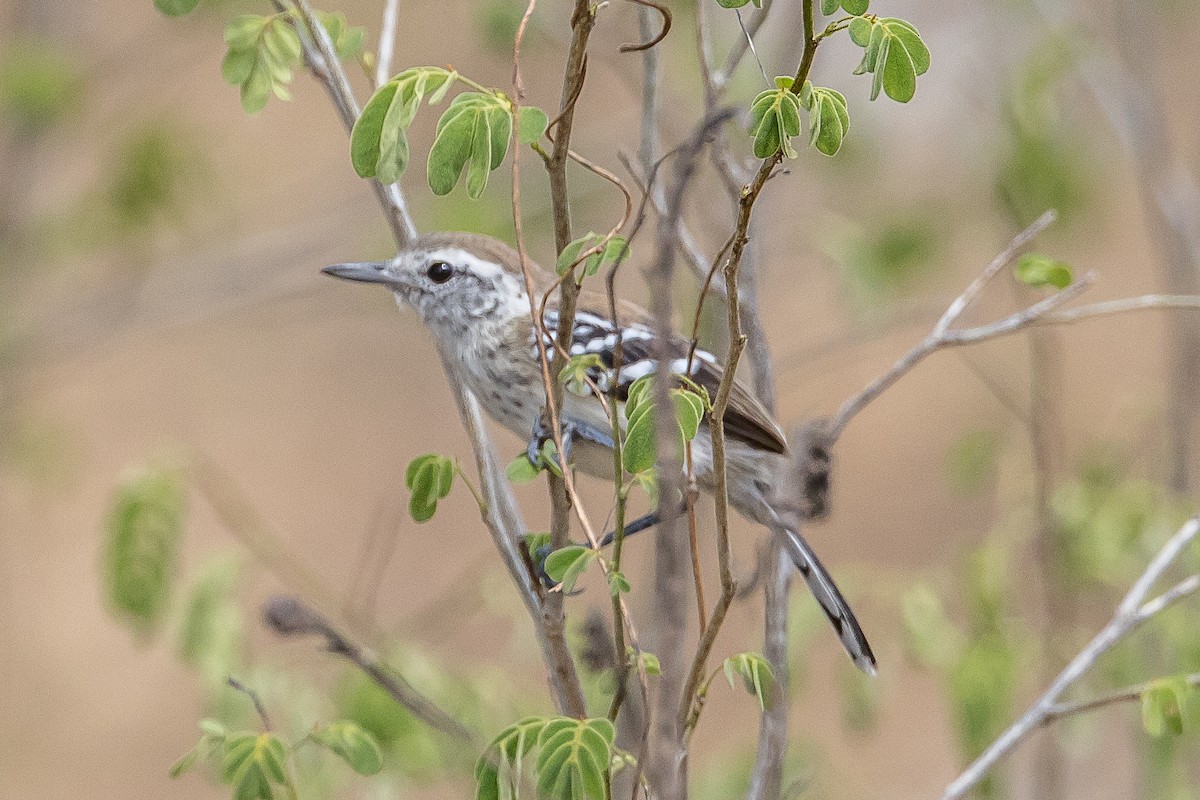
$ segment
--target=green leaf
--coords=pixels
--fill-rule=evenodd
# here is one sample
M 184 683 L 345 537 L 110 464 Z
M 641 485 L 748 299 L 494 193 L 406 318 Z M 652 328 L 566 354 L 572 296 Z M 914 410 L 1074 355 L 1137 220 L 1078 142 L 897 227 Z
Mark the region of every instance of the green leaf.
M 541 471 L 540 467 L 532 463 L 526 454 L 522 453 L 506 465 L 506 476 L 511 483 L 520 485 L 531 482 L 537 478 Z
M 1027 253 L 1020 258 L 1014 268 L 1014 273 L 1019 280 L 1032 287 L 1053 287 L 1060 290 L 1070 286 L 1073 281 L 1073 274 L 1068 264 L 1038 253 Z
M 138 632 L 151 633 L 161 624 L 169 600 L 186 513 L 186 500 L 178 473 L 169 469 L 149 468 L 127 474 L 119 487 L 108 519 L 105 564 L 105 587 L 107 595 L 116 612 Z
M 556 261 L 556 273 L 562 275 L 571 269 L 579 259 L 582 252 L 596 244 L 600 237 L 596 233 L 589 231 L 588 233 L 569 242 L 561 251 Z
M 514 800 L 518 798 L 525 771 L 525 758 L 536 749 L 539 733 L 552 720 L 545 718 L 529 717 L 507 727 L 496 736 L 481 755 L 476 764 L 475 773 L 477 783 L 476 800 Z
M 268 17 L 257 15 L 241 15 L 231 20 L 226 26 L 224 33 L 224 39 L 229 48 L 239 50 L 256 48 L 258 40 L 269 21 Z
M 569 593 L 573 590 L 578 577 L 599 555 L 598 551 L 583 546 L 571 545 L 559 549 L 553 552 L 546 558 L 545 567 L 546 574 L 557 583 L 561 585 L 563 593 Z
M 853 20 L 849 23 L 848 30 L 849 35 L 854 44 L 864 48 L 868 45 L 873 29 L 873 24 L 870 20 L 860 17 Z
M 800 120 L 799 116 L 800 100 L 790 89 L 792 85 L 790 78 L 776 78 L 777 89 L 761 92 L 753 102 L 751 108 L 752 122 L 749 132 L 754 138 L 754 153 L 756 157 L 767 158 L 781 151 L 790 159 L 797 156 L 790 138 L 800 133 Z
M 740 677 L 746 691 L 757 698 L 761 709 L 765 710 L 767 690 L 774 678 L 770 665 L 762 655 L 755 653 L 749 652 L 736 655 L 726 659 L 723 666 L 726 678 L 732 688 L 736 686 L 736 679 Z
M 283 784 L 287 781 L 285 771 L 286 751 L 282 742 L 272 733 L 239 732 L 229 735 L 225 742 L 225 751 L 221 773 L 222 781 L 233 787 L 235 800 L 270 800 L 273 796 L 272 784 Z
M 675 408 L 676 419 L 683 439 L 687 443 L 693 440 L 697 433 L 705 411 L 703 398 L 688 389 L 674 389 L 671 393 Z
M 661 665 L 660 660 L 655 654 L 643 651 L 639 655 L 641 665 L 648 675 L 657 675 L 661 674 Z
M 850 37 L 855 44 L 865 48 L 863 59 L 854 74 L 872 73 L 871 100 L 877 99 L 882 89 L 890 98 L 899 102 L 908 102 L 915 94 L 917 76 L 924 74 L 930 66 L 930 53 L 914 26 L 903 20 L 895 18 L 882 18 L 868 19 L 860 17 L 850 24 Z
M 751 0 L 717 0 L 718 4 L 723 8 L 732 9 L 740 8 L 748 4 Z M 756 6 L 759 5 L 759 0 L 756 0 Z
M 571 357 L 568 362 L 560 372 L 559 379 L 563 384 L 566 390 L 580 397 L 587 397 L 592 395 L 591 386 L 586 382 L 590 379 L 594 381 L 605 368 L 603 362 L 598 353 L 583 353 Z
M 858 16 L 866 13 L 869 6 L 869 0 L 841 0 L 840 5 L 848 14 Z
M 628 593 L 631 588 L 629 581 L 622 572 L 613 570 L 609 573 L 608 578 L 611 597 L 616 598 L 622 593 Z
M 530 145 L 539 141 L 547 129 L 549 120 L 546 112 L 534 106 L 522 106 L 520 110 L 520 120 L 518 132 L 518 141 L 522 144 Z
M 409 161 L 409 150 L 406 132 L 413 120 L 421 103 L 428 94 L 430 106 L 440 102 L 452 84 L 456 73 L 439 67 L 415 67 L 403 71 L 378 88 L 365 107 L 351 134 L 351 160 L 357 174 L 364 178 L 377 177 L 383 183 L 393 183 L 405 172 Z
M 1196 690 L 1187 683 L 1186 676 L 1174 676 L 1153 681 L 1142 693 L 1142 714 L 1143 726 L 1148 734 L 1155 737 L 1161 737 L 1165 735 L 1178 736 L 1184 732 L 1184 719 L 1183 710 L 1187 704 L 1189 694 Z
M 173 765 L 169 771 L 169 776 L 174 779 L 191 770 L 199 761 L 207 759 L 210 754 L 222 745 L 227 735 L 226 729 L 220 722 L 210 719 L 201 719 L 199 724 L 202 734 L 196 745 Z
M 211 684 L 215 685 L 240 667 L 245 644 L 243 640 L 244 629 L 241 609 L 236 597 L 236 590 L 240 579 L 241 567 L 239 560 L 226 556 L 217 556 L 203 566 L 193 584 L 185 604 L 178 635 L 178 650 L 181 661 L 197 670 Z
M 244 15 L 233 19 L 226 26 L 225 35 L 228 51 L 222 64 L 222 75 L 227 82 L 240 86 L 243 107 L 249 114 L 263 110 L 272 93 L 282 99 L 289 99 L 288 85 L 292 80 L 292 69 L 298 63 L 301 53 L 301 42 L 287 15 L 268 16 Z
M 472 199 L 478 199 L 486 187 L 488 176 L 491 166 L 492 148 L 491 150 L 492 134 L 489 114 L 482 113 L 475 115 L 470 148 L 470 157 L 467 169 L 466 189 L 468 196 Z
M 657 444 L 655 436 L 652 403 L 644 403 L 645 410 L 629 423 L 622 452 L 623 465 L 626 471 L 635 475 L 653 468 L 657 459 Z
M 365 28 L 348 26 L 345 15 L 340 12 L 326 12 L 318 11 L 317 16 L 326 29 L 334 45 L 335 52 L 341 60 L 348 61 L 356 58 L 362 54 L 364 48 Z
M 561 718 L 550 721 L 540 729 L 537 740 L 538 752 L 535 769 L 538 792 L 542 797 L 567 798 L 574 800 L 604 800 L 611 761 L 615 729 L 607 719 L 580 720 Z
M 823 15 L 828 16 L 832 15 L 837 12 L 840 6 L 840 0 L 821 0 L 821 10 Z
M 822 87 L 811 87 L 806 94 L 808 101 L 810 135 L 808 143 L 827 156 L 834 156 L 840 148 L 849 127 L 849 117 L 846 99 L 840 92 Z
M 492 137 L 490 125 L 495 122 L 501 125 L 501 133 L 511 133 L 511 113 L 506 104 L 497 96 L 478 92 L 464 92 L 454 99 L 438 123 L 437 135 L 430 153 L 428 165 L 428 182 L 436 195 L 447 195 L 457 183 L 465 165 L 472 164 L 468 174 L 468 196 L 478 199 L 486 185 L 488 171 L 499 165 L 507 146 L 507 135 L 502 143 Z
M 450 493 L 456 468 L 453 459 L 435 454 L 425 454 L 412 460 L 406 471 L 406 485 L 411 491 L 409 510 L 414 521 L 425 522 L 432 518 L 436 511 L 438 501 L 445 498 Z
M 346 719 L 315 730 L 312 734 L 313 740 L 325 746 L 344 760 L 356 773 L 366 776 L 378 774 L 383 766 L 381 752 L 373 737 L 357 724 Z
M 164 14 L 170 17 L 180 17 L 189 14 L 198 6 L 199 0 L 154 0 L 154 4 L 157 9 Z

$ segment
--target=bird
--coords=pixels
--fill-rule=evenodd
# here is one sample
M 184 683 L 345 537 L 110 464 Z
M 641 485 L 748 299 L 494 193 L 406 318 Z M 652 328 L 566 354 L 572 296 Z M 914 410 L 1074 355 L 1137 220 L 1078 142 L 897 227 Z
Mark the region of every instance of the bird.
M 529 457 L 536 460 L 540 443 L 548 438 L 541 412 L 545 399 L 536 333 L 520 255 L 508 244 L 490 236 L 463 232 L 436 232 L 415 238 L 388 261 L 334 264 L 322 272 L 345 280 L 382 285 L 391 291 L 399 305 L 416 311 L 433 337 L 448 366 L 475 395 L 493 419 L 530 442 Z M 787 437 L 773 417 L 743 384 L 734 380 L 725 419 L 728 502 L 746 519 L 778 532 L 784 546 L 854 663 L 870 676 L 876 673 L 876 658 L 848 602 L 797 527 L 800 516 L 778 479 L 791 473 Z M 634 380 L 657 372 L 658 336 L 648 313 L 630 302 L 619 302 L 615 327 L 606 295 L 585 288 L 579 293 L 570 346 L 571 355 L 597 353 L 600 363 L 588 369 L 593 383 L 622 405 Z M 579 472 L 613 480 L 611 422 L 601 403 L 589 391 L 564 391 L 560 413 L 566 461 Z M 673 335 L 666 351 L 672 355 L 671 370 L 715 394 L 724 368 L 715 355 L 692 346 L 689 340 Z M 699 488 L 712 493 L 714 485 L 711 432 L 702 424 L 693 442 L 693 470 Z M 551 348 L 559 325 L 557 293 L 553 293 L 542 314 L 546 349 Z M 555 277 L 530 261 L 529 266 L 536 301 L 554 284 Z M 620 368 L 614 370 L 614 353 L 620 341 Z M 639 521 L 643 528 L 655 522 L 653 513 Z

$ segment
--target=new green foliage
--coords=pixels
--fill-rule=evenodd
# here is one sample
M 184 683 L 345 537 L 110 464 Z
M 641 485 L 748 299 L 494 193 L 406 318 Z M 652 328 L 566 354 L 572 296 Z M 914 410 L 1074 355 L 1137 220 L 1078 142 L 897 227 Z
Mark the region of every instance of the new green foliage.
M 351 721 L 343 720 L 321 727 L 316 727 L 309 737 L 324 746 L 344 760 L 354 771 L 361 775 L 368 776 L 378 774 L 383 767 L 381 751 L 375 741 L 362 727 Z
M 849 35 L 853 42 L 864 49 L 863 59 L 853 74 L 869 74 L 873 76 L 870 99 L 875 100 L 882 90 L 888 97 L 899 102 L 908 102 L 915 94 L 917 77 L 925 73 L 930 65 L 930 53 L 914 26 L 904 20 L 888 17 L 857 17 L 849 23 Z
M 553 552 L 546 558 L 545 565 L 546 574 L 553 580 L 561 585 L 564 592 L 569 593 L 573 590 L 575 582 L 586 567 L 600 555 L 597 551 L 585 546 L 570 545 L 559 549 Z
M 447 496 L 452 488 L 457 467 L 453 459 L 435 454 L 426 454 L 413 459 L 408 466 L 405 479 L 407 488 L 411 491 L 409 506 L 411 517 L 417 522 L 425 522 L 432 518 L 436 512 L 438 502 Z
M 166 468 L 145 468 L 126 476 L 118 488 L 108 521 L 105 561 L 105 587 L 107 596 L 117 612 L 138 631 L 149 634 L 162 622 L 169 600 L 172 580 L 177 568 L 177 558 L 186 512 L 186 498 L 178 471 Z
M 293 70 L 300 62 L 303 47 L 296 26 L 300 17 L 294 9 L 268 15 L 241 15 L 230 21 L 225 28 L 225 39 L 228 50 L 222 65 L 222 75 L 227 82 L 240 87 L 243 107 L 249 113 L 256 113 L 264 108 L 272 94 L 283 100 L 290 99 L 289 87 L 293 78 Z M 365 32 L 360 28 L 348 26 L 343 15 L 317 12 L 318 22 L 325 27 L 338 57 L 345 61 L 362 53 Z
M 723 671 L 731 688 L 735 687 L 739 678 L 746 691 L 757 698 L 761 709 L 765 710 L 767 702 L 767 692 L 774 678 L 769 662 L 761 654 L 748 652 L 726 658 L 723 663 Z
M 607 719 L 527 718 L 506 728 L 496 736 L 476 764 L 477 800 L 518 800 L 524 793 L 526 779 L 537 789 L 537 797 L 567 800 L 605 800 L 610 776 L 615 729 Z
M 1031 287 L 1051 287 L 1062 290 L 1069 286 L 1073 281 L 1073 275 L 1069 265 L 1065 262 L 1057 260 L 1045 255 L 1036 253 L 1026 253 L 1019 259 L 1014 267 L 1014 273 L 1019 280 Z
M 489 174 L 503 163 L 513 132 L 513 103 L 502 91 L 482 87 L 454 71 L 436 67 L 414 67 L 403 71 L 375 91 L 353 129 L 351 137 L 351 161 L 358 175 L 388 183 L 396 182 L 406 170 L 410 160 L 407 132 L 425 98 L 431 106 L 441 102 L 455 83 L 462 83 L 473 89 L 457 94 L 439 120 L 427 164 L 427 177 L 430 188 L 437 195 L 447 195 L 458 183 L 465 169 L 467 195 L 473 199 L 481 197 L 487 185 Z M 548 122 L 547 114 L 530 105 L 521 109 L 521 125 L 517 139 L 524 144 L 540 140 Z

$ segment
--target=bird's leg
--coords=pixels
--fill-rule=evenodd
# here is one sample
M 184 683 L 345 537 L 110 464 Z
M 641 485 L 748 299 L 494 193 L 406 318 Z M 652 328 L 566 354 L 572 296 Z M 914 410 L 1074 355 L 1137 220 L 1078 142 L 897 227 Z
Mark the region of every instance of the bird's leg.
M 548 589 L 554 588 L 557 584 L 545 571 L 545 560 L 554 549 L 547 543 L 535 549 L 530 554 L 537 573 L 544 587 Z M 628 537 L 653 527 L 659 523 L 661 518 L 657 511 L 653 511 L 627 523 L 624 528 L 623 537 Z M 611 545 L 615 538 L 615 531 L 605 535 L 599 543 L 600 548 Z M 686 510 L 686 503 L 681 509 L 681 513 Z
M 622 536 L 627 537 L 652 527 L 658 524 L 660 520 L 660 516 L 656 510 L 626 523 Z M 600 542 L 601 547 L 607 546 L 613 543 L 616 535 L 615 530 L 606 534 Z
M 559 470 L 565 462 L 569 464 L 572 445 L 576 438 L 594 443 L 609 448 L 615 447 L 610 433 L 589 424 L 570 420 L 561 420 L 563 452 L 560 457 L 554 458 Z M 539 468 L 543 466 L 542 451 L 545 443 L 553 438 L 548 421 L 543 414 L 539 414 L 535 422 L 527 448 L 526 454 L 531 464 Z
M 656 510 L 628 522 L 624 527 L 623 536 L 627 537 L 653 527 L 659 523 L 661 519 L 660 513 Z M 606 534 L 600 543 L 601 547 L 610 545 L 615 539 L 616 532 L 612 531 Z M 686 513 L 687 507 L 685 502 L 680 507 L 679 514 Z

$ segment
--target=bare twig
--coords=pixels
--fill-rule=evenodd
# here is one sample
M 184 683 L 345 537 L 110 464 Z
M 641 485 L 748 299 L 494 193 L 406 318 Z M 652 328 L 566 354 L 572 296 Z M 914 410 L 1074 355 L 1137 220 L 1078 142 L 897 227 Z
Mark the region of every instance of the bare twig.
M 253 706 L 263 725 L 264 730 L 268 732 L 272 730 L 272 724 L 259 694 L 254 690 L 233 676 L 228 676 L 226 680 L 227 685 L 237 691 L 244 693 L 251 701 Z
M 943 800 L 962 797 L 1033 730 L 1045 723 L 1050 714 L 1062 715 L 1059 700 L 1064 691 L 1090 670 L 1101 656 L 1152 617 L 1174 603 L 1200 590 L 1200 575 L 1194 575 L 1155 598 L 1147 600 L 1150 590 L 1186 547 L 1190 545 L 1200 531 L 1200 518 L 1193 518 L 1171 537 L 1129 591 L 1110 622 L 1083 649 L 1054 680 L 1046 691 L 1023 716 L 1008 729 L 966 770 L 945 790 Z
M 1154 686 L 1154 682 L 1148 682 L 1110 692 L 1094 698 L 1069 702 L 1057 703 L 1049 708 L 1040 722 L 1044 726 L 1064 718 L 1097 710 L 1113 705 L 1137 701 L 1141 699 L 1142 695 Z M 1191 687 L 1200 687 L 1200 673 L 1194 673 L 1183 677 L 1184 682 Z
M 520 148 L 516 148 L 513 155 L 512 196 L 517 249 L 528 298 L 546 397 L 545 414 L 549 421 L 552 436 L 558 453 L 565 454 L 559 417 L 561 394 L 551 368 L 551 361 L 545 342 L 545 327 L 537 301 L 531 266 L 525 243 L 520 200 Z M 541 606 L 541 623 L 549 641 L 553 657 L 551 663 L 560 692 L 558 698 L 560 711 L 578 718 L 586 717 L 587 708 L 574 660 L 565 641 L 564 597 L 560 592 L 544 596 Z M 554 547 L 564 547 L 569 535 L 569 517 L 571 505 L 566 489 L 570 469 L 564 469 L 562 478 L 549 471 L 549 485 L 552 504 L 551 540 Z M 514 98 L 514 125 L 519 125 L 523 90 L 520 69 L 520 48 L 527 25 L 536 5 L 536 0 L 529 1 L 514 41 L 513 74 Z M 567 348 L 570 343 L 568 327 Z
M 944 347 L 951 346 L 960 334 L 951 331 L 951 327 L 998 273 L 1013 262 L 1033 238 L 1053 222 L 1053 212 L 1046 213 L 1013 239 L 1010 243 L 968 287 L 950 304 L 926 339 L 902 357 L 886 372 L 853 397 L 844 402 L 831 421 L 829 427 L 831 442 L 836 441 L 852 418 L 928 355 Z M 971 330 L 978 331 L 990 330 L 992 325 Z M 1062 291 L 1049 299 L 1061 298 Z M 1080 283 L 1071 288 L 1078 292 Z M 1044 313 L 1054 309 L 1045 309 Z
M 288 596 L 274 596 L 267 601 L 263 609 L 263 618 L 268 627 L 282 637 L 316 635 L 324 638 L 326 649 L 352 662 L 402 706 L 427 725 L 450 736 L 473 746 L 479 743 L 475 733 L 419 692 L 402 676 L 385 666 L 379 658 L 344 635 L 323 615 L 303 603 L 299 598 Z
M 675 535 L 679 516 L 676 498 L 683 495 L 682 468 L 675 455 L 675 420 L 669 391 L 673 383 L 669 348 L 674 332 L 671 291 L 677 250 L 676 234 L 684 196 L 697 165 L 697 159 L 711 131 L 728 120 L 733 112 L 727 110 L 707 118 L 679 151 L 677 172 L 667 197 L 667 214 L 660 219 L 653 268 L 646 270 L 656 333 L 655 355 L 657 370 L 653 385 L 661 502 L 659 506 L 660 520 L 656 534 L 654 612 L 659 631 L 656 647 L 663 669 L 651 723 L 654 735 L 648 754 L 647 774 L 659 797 L 670 800 L 686 797 L 686 750 L 679 706 L 690 699 L 693 688 L 686 657 L 687 597 L 690 580 L 689 558 Z
M 388 79 L 390 75 L 396 39 L 398 20 L 399 0 L 385 0 L 385 6 L 382 18 L 379 47 L 376 66 L 375 83 L 377 87 L 383 85 Z

